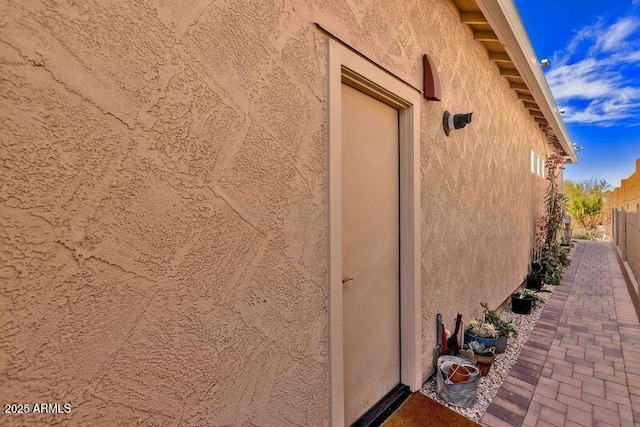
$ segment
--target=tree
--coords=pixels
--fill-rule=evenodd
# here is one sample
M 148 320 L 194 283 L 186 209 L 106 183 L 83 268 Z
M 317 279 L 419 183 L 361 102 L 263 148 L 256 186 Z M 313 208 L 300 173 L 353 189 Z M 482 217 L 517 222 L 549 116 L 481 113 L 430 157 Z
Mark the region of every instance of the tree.
M 595 228 L 602 223 L 604 202 L 601 196 L 597 195 L 592 197 L 580 197 L 573 200 L 569 206 L 569 210 L 574 216 L 577 221 L 585 228 L 589 230 Z
M 589 179 L 575 181 L 565 180 L 564 185 L 565 194 L 569 197 L 568 210 L 576 221 L 583 227 L 588 230 L 593 230 L 604 221 L 604 197 L 608 195 L 612 190 L 611 185 L 604 179 L 597 177 L 593 177 Z

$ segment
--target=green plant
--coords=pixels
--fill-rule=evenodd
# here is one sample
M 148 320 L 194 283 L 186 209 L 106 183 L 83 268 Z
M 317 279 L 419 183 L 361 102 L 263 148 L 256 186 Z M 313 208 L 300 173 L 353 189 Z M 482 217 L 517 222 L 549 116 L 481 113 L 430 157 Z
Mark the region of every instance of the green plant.
M 541 282 L 543 278 L 544 280 L 544 275 L 537 271 L 532 270 L 532 271 L 528 273 L 526 280 L 527 284 L 527 288 L 531 288 L 534 287 L 539 288 L 542 284 Z
M 488 321 L 487 316 L 489 309 L 488 303 L 484 302 L 479 304 L 482 308 L 482 317 L 479 319 L 471 321 L 467 330 L 469 333 L 478 337 L 489 338 L 498 338 L 498 331 L 492 323 Z
M 569 257 L 569 249 L 565 247 L 558 246 L 557 245 L 558 251 L 558 259 L 562 265 L 565 269 L 569 265 L 571 261 Z
M 570 259 L 568 255 L 569 252 L 567 248 L 562 247 L 558 242 L 555 242 L 549 249 L 545 251 L 543 261 L 546 270 L 544 279 L 546 283 L 554 285 L 559 285 L 565 269 L 570 263 Z
M 543 250 L 545 246 L 546 234 L 546 223 L 547 223 L 545 214 L 542 212 L 538 212 L 536 216 L 535 227 L 534 244 L 532 250 L 532 262 L 539 262 L 541 258 Z
M 604 200 L 611 191 L 611 185 L 605 180 L 599 177 L 591 177 L 593 178 L 577 181 L 565 180 L 563 186 L 566 193 L 569 197 L 568 209 L 575 221 L 585 229 L 590 230 L 595 230 L 597 226 L 602 224 L 605 217 Z M 591 238 L 582 235 L 580 238 Z M 576 230 L 576 238 L 580 233 Z
M 595 232 L 582 229 L 573 234 L 573 239 L 591 240 L 595 240 L 596 236 Z
M 561 281 L 562 277 L 562 273 L 561 269 L 556 265 L 550 263 L 546 265 L 546 268 L 544 282 L 553 285 L 559 285 Z
M 558 183 L 557 172 L 564 162 L 562 156 L 556 153 L 548 158 L 545 164 L 547 172 L 547 179 L 549 182 L 545 197 L 545 203 L 546 229 L 545 244 L 543 253 L 550 250 L 553 245 L 557 242 L 558 237 L 563 225 L 563 220 L 566 210 L 566 205 L 568 200 L 567 196 L 561 193 L 558 188 Z
M 469 323 L 468 332 L 473 335 L 480 337 L 487 338 L 498 338 L 498 332 L 494 325 L 490 323 L 479 320 L 474 320 Z
M 604 203 L 604 201 L 601 196 L 595 196 L 591 198 L 580 198 L 572 201 L 569 205 L 569 211 L 582 226 L 588 229 L 595 229 L 598 225 L 602 223 Z
M 481 343 L 477 341 L 472 341 L 469 343 L 469 347 L 473 352 L 474 354 L 479 355 L 483 355 L 487 356 L 495 352 L 495 348 L 496 347 L 492 346 L 487 347 L 484 343 Z
M 499 334 L 508 337 L 517 337 L 518 333 L 512 323 L 504 320 L 500 318 L 498 314 L 494 311 L 488 309 L 487 303 L 481 303 L 481 305 L 485 311 L 484 317 L 487 322 L 492 324 L 498 330 Z
M 533 299 L 533 301 L 534 305 L 535 305 L 542 301 L 541 297 L 538 294 L 542 292 L 549 293 L 551 292 L 547 290 L 537 290 L 525 289 L 520 291 L 513 294 L 516 298 L 523 299 L 529 299 L 529 298 Z

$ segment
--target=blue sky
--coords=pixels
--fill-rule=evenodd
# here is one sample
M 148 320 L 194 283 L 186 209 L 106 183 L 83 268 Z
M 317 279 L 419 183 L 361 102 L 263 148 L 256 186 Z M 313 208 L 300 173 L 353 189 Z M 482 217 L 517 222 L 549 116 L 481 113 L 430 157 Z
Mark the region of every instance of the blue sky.
M 620 186 L 620 179 L 628 177 L 634 171 L 636 158 L 640 158 L 640 0 L 514 0 L 538 57 L 550 59 L 550 66 L 544 70 L 559 107 L 566 111 L 563 117 L 572 141 L 584 149 L 578 153 L 580 161 L 575 165 L 568 165 L 565 171 L 565 178 L 575 180 L 596 176 L 606 179 L 613 187 Z

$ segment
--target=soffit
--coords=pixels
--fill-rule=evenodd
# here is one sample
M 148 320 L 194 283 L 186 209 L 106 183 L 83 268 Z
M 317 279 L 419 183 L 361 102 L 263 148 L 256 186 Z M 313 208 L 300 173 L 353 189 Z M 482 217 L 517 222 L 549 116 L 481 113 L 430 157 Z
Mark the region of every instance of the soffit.
M 548 87 L 546 80 L 540 70 L 532 70 L 531 64 L 524 60 L 516 61 L 513 54 L 506 50 L 507 41 L 500 38 L 499 33 L 505 34 L 505 28 L 501 28 L 501 32 L 495 31 L 478 4 L 475 0 L 452 0 L 460 13 L 460 21 L 469 27 L 475 40 L 485 46 L 490 60 L 498 66 L 500 74 L 509 82 L 510 87 L 516 94 L 545 135 L 549 143 L 570 158 L 569 161 L 573 163 L 577 162 L 577 158 L 568 138 L 564 125 L 558 114 L 557 107 Z M 526 34 L 522 25 L 519 29 L 507 28 L 506 30 L 513 39 L 510 43 L 524 44 L 518 36 L 518 32 Z M 518 52 L 527 50 L 534 51 L 527 39 L 528 46 L 516 46 Z M 534 85 L 528 83 L 522 74 L 527 74 Z M 497 4 L 491 7 L 504 13 Z M 544 81 L 540 82 L 540 75 Z M 508 21 L 504 18 L 502 22 Z

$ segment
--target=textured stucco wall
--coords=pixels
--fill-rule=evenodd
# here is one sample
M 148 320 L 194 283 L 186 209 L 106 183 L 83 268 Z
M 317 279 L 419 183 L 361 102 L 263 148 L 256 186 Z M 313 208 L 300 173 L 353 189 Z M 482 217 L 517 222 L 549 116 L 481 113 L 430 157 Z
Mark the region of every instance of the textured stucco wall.
M 8 422 L 69 420 L 74 424 L 130 425 L 146 419 L 152 425 L 325 425 L 328 419 L 326 91 L 327 37 L 312 24 L 320 23 L 366 55 L 420 88 L 422 53 L 430 53 L 438 66 L 444 102 L 423 104 L 421 136 L 424 360 L 428 363 L 435 336 L 435 313 L 442 312 L 449 326 L 458 310 L 469 320 L 480 312 L 479 300 L 497 306 L 522 279 L 526 271 L 535 214 L 543 181 L 529 172 L 529 149 L 546 152 L 543 136 L 480 45 L 475 42 L 448 1 L 279 1 L 189 1 L 48 2 L 0 0 L 0 392 L 3 402 L 70 402 L 71 414 L 2 418 Z M 474 113 L 473 125 L 446 138 L 440 129 L 443 110 Z

